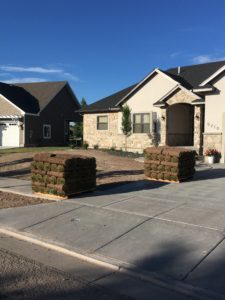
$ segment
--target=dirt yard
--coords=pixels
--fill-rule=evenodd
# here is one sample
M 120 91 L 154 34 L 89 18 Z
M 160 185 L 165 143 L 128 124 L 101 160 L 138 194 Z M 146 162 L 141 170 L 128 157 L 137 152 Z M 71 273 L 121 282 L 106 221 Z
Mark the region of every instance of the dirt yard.
M 137 161 L 133 158 L 119 157 L 120 156 L 111 155 L 105 152 L 98 150 L 74 150 L 69 150 L 63 151 L 53 151 L 56 153 L 63 153 L 83 155 L 90 156 L 95 156 L 97 163 L 97 185 L 102 187 L 106 185 L 110 185 L 117 184 L 139 180 L 144 179 L 143 167 L 143 163 Z M 30 164 L 33 158 L 34 153 L 21 153 L 5 154 L 0 156 L 0 176 L 13 177 L 23 179 L 30 179 Z
M 52 203 L 54 202 L 46 199 L 43 199 L 31 197 L 27 197 L 10 193 L 2 192 L 0 190 L 0 209 L 3 208 L 17 207 L 21 206 L 32 205 L 43 203 Z
M 111 155 L 106 152 L 95 150 L 67 150 L 65 151 L 54 151 L 54 153 L 64 153 L 81 155 L 94 156 L 97 162 L 97 184 L 99 189 L 125 183 L 144 179 L 143 167 L 143 163 L 137 161 L 133 158 L 122 157 Z M 15 153 L 11 154 L 5 154 L 0 156 L 0 176 L 4 176 L 25 179 L 30 179 L 30 164 L 33 159 L 34 153 Z M 17 206 L 34 205 L 34 204 L 52 202 L 45 199 L 39 199 L 31 197 L 25 197 L 13 194 L 2 192 L 0 192 L 0 208 L 17 207 Z

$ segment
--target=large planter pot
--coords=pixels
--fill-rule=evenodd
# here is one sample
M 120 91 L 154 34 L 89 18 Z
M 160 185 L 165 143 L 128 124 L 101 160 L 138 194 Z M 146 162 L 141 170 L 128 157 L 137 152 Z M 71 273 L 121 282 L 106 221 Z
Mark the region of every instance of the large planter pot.
M 215 162 L 215 157 L 213 156 L 207 156 L 207 160 L 208 164 L 214 164 Z

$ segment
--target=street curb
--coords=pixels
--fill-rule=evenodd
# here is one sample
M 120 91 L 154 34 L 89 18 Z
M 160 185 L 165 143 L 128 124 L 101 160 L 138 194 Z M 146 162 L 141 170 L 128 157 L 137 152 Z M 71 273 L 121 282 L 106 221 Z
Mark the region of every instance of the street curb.
M 177 292 L 185 296 L 191 297 L 195 299 L 204 300 L 220 300 L 225 299 L 222 295 L 209 291 L 205 289 L 196 287 L 189 284 L 183 283 L 176 280 L 171 279 L 165 276 L 165 277 L 156 273 L 140 270 L 134 269 L 134 267 L 127 267 L 121 266 L 111 263 L 89 256 L 67 249 L 63 247 L 40 240 L 23 233 L 21 233 L 0 227 L 0 233 L 17 239 L 37 245 L 42 247 L 47 248 L 60 253 L 66 255 L 76 258 L 85 262 L 97 265 L 97 266 L 107 268 L 116 272 L 144 281 L 148 282 L 171 291 Z

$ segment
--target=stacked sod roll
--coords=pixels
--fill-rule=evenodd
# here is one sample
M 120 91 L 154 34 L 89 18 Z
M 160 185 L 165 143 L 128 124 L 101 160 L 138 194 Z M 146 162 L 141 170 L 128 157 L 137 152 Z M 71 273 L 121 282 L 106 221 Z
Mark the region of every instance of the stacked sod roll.
M 32 188 L 33 192 L 40 193 L 56 195 L 61 197 L 65 197 L 85 191 L 89 191 L 95 189 L 96 185 L 96 161 L 94 157 L 77 156 L 60 154 L 42 153 L 35 155 L 32 164 L 31 162 L 32 184 Z
M 145 149 L 145 157 L 144 168 L 145 174 L 148 178 L 158 180 L 172 181 L 179 182 L 192 177 L 195 172 L 195 160 L 196 152 L 194 151 L 181 148 L 165 147 L 153 147 Z

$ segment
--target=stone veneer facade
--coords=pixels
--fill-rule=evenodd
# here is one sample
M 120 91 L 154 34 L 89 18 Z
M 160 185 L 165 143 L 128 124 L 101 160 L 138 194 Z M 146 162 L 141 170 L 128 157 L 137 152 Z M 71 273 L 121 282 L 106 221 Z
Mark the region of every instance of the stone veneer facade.
M 128 151 L 137 152 L 142 152 L 146 148 L 152 146 L 152 139 L 150 135 L 146 134 L 131 134 L 127 139 L 127 143 L 125 136 L 119 132 L 119 112 L 109 112 L 111 113 L 84 114 L 84 126 L 83 130 L 84 134 L 84 141 L 88 142 L 90 148 L 94 148 L 95 144 L 99 146 L 99 148 L 104 148 L 108 149 L 112 147 L 118 149 L 126 150 L 126 147 Z M 97 117 L 103 115 L 108 115 L 108 130 L 97 130 Z
M 88 142 L 90 148 L 94 148 L 95 144 L 99 147 L 108 149 L 112 147 L 118 149 L 123 149 L 123 151 L 126 147 L 128 151 L 138 152 L 142 152 L 144 148 L 153 146 L 151 134 L 131 134 L 127 139 L 127 143 L 125 136 L 120 132 L 119 127 L 119 112 L 111 112 L 109 113 L 98 113 L 84 114 L 84 129 L 84 141 Z M 204 113 L 202 104 L 194 107 L 194 146 L 197 151 L 201 152 L 203 143 L 203 124 L 204 120 L 203 115 Z M 171 105 L 182 103 L 191 104 L 191 102 L 197 98 L 196 96 L 184 90 L 180 90 L 171 96 L 166 102 L 167 107 Z M 166 107 L 161 109 L 160 122 L 160 145 L 167 145 L 167 120 L 168 116 Z M 97 130 L 97 117 L 103 115 L 108 115 L 108 130 Z
M 204 120 L 203 115 L 204 114 L 202 105 L 196 105 L 194 108 L 194 145 L 193 145 L 198 152 L 201 152 L 202 149 L 203 139 L 202 135 L 203 131 L 203 124 Z M 191 104 L 191 102 L 196 99 L 196 96 L 184 90 L 180 90 L 174 94 L 166 101 L 167 107 L 176 104 L 184 103 L 192 105 Z M 168 116 L 166 107 L 161 109 L 161 145 L 167 145 L 167 120 Z

